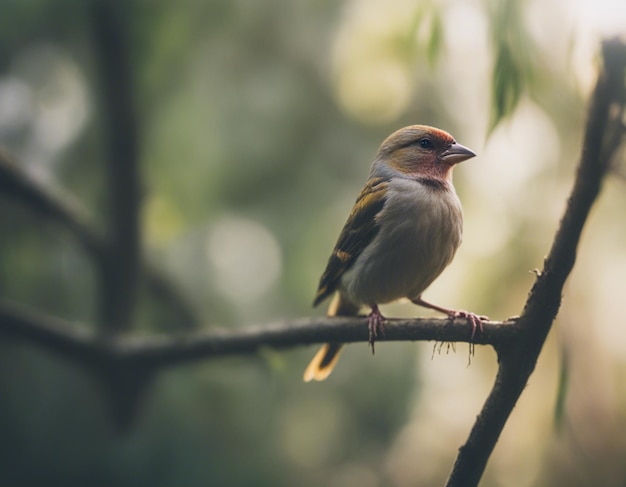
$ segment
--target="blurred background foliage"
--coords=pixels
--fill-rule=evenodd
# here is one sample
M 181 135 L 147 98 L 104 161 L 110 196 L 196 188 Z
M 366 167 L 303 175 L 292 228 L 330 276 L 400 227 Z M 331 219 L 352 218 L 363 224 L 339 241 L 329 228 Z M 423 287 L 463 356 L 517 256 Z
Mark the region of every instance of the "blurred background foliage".
M 309 309 L 317 281 L 379 144 L 393 129 L 420 122 L 444 128 L 480 155 L 456 170 L 455 184 L 466 209 L 465 240 L 453 264 L 426 294 L 429 300 L 502 319 L 518 313 L 550 243 L 572 181 L 589 90 L 595 78 L 599 39 L 625 29 L 626 7 L 619 0 L 497 0 L 351 1 L 135 0 L 120 3 L 130 31 L 129 48 L 139 121 L 145 253 L 170 274 L 196 308 L 203 326 L 243 327 L 325 311 Z M 466 346 L 434 352 L 431 344 L 393 343 L 379 345 L 375 359 L 364 345 L 350 346 L 330 381 L 303 385 L 301 374 L 314 349 L 272 352 L 173 369 L 159 376 L 129 434 L 115 432 L 101 385 L 73 364 L 23 343 L 0 342 L 0 485 L 127 486 L 386 486 L 441 485 L 492 383 L 497 360 L 492 350 L 480 347 L 468 368 Z M 626 481 L 624 428 L 626 424 L 626 345 L 622 307 L 626 276 L 624 176 L 609 179 L 589 224 L 559 318 L 533 376 L 490 461 L 481 486 L 622 486 Z M 34 178 L 68 189 L 102 224 L 108 196 L 103 182 L 106 153 L 88 0 L 2 0 L 0 7 L 0 141 Z M 0 204 L 0 296 L 85 325 L 96 322 L 96 269 L 70 236 L 5 197 Z M 144 296 L 135 333 L 181 331 L 157 304 Z M 412 316 L 425 311 L 404 303 L 385 307 L 388 316 Z

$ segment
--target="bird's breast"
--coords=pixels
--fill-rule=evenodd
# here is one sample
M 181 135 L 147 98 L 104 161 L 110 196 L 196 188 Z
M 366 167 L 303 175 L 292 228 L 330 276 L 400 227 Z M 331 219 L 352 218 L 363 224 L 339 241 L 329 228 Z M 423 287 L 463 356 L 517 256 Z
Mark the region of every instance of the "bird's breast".
M 426 289 L 451 261 L 462 239 L 462 209 L 458 198 L 451 184 L 430 184 L 408 179 L 393 178 L 390 182 L 385 205 L 377 217 L 379 231 L 372 243 L 365 248 L 352 267 L 343 277 L 340 287 L 352 300 L 369 305 L 390 302 L 404 297 L 416 298 Z

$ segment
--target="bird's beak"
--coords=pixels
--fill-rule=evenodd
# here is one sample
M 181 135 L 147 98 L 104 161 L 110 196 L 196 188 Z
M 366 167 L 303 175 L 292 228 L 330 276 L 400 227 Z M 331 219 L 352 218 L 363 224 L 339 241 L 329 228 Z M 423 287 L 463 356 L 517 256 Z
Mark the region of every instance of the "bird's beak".
M 441 158 L 446 164 L 453 165 L 459 163 L 476 156 L 476 154 L 472 151 L 466 147 L 458 143 L 454 143 L 445 151 L 441 154 Z

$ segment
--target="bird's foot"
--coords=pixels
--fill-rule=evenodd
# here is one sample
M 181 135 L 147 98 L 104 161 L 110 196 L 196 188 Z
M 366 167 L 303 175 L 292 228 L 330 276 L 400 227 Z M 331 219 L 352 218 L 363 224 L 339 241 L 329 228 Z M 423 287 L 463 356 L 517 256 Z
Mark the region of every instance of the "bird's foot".
M 489 317 L 462 310 L 455 310 L 435 305 L 425 301 L 420 297 L 411 300 L 414 304 L 438 311 L 448 315 L 449 319 L 453 320 L 456 318 L 464 318 L 470 321 L 472 328 L 471 341 L 473 341 L 477 328 L 483 333 L 483 321 L 489 321 Z
M 471 358 L 475 352 L 475 348 L 474 337 L 478 328 L 482 334 L 483 330 L 483 321 L 487 321 L 490 319 L 486 316 L 482 315 L 478 315 L 474 313 L 463 310 L 451 310 L 448 314 L 449 318 L 453 320 L 458 317 L 467 319 L 470 323 L 472 327 L 472 331 L 470 339 L 469 346 L 468 367 L 471 363 Z
M 474 313 L 463 310 L 449 310 L 447 314 L 450 319 L 453 320 L 456 318 L 463 318 L 467 319 L 470 323 L 472 327 L 472 331 L 470 339 L 472 342 L 478 328 L 482 334 L 483 330 L 483 321 L 489 321 L 489 317 L 482 315 L 478 315 Z
M 449 319 L 464 318 L 469 321 L 472 326 L 472 335 L 470 339 L 470 342 L 474 340 L 474 335 L 476 335 L 476 328 L 479 328 L 481 333 L 483 332 L 483 321 L 489 321 L 488 317 L 474 313 L 470 311 L 449 309 L 442 306 L 438 306 L 423 300 L 421 297 L 410 300 L 419 306 L 437 311 L 447 314 Z
M 469 346 L 469 355 L 471 361 L 471 357 L 474 353 L 474 343 L 473 341 L 478 328 L 482 334 L 483 330 L 483 321 L 489 321 L 489 317 L 462 310 L 454 310 L 435 305 L 425 301 L 420 296 L 411 300 L 414 304 L 438 311 L 447 314 L 450 320 L 454 320 L 456 318 L 464 318 L 468 320 L 472 326 L 472 331 Z
M 378 306 L 374 305 L 368 317 L 369 344 L 374 355 L 375 351 L 375 342 L 378 335 L 384 336 L 384 327 L 386 320 L 379 310 Z

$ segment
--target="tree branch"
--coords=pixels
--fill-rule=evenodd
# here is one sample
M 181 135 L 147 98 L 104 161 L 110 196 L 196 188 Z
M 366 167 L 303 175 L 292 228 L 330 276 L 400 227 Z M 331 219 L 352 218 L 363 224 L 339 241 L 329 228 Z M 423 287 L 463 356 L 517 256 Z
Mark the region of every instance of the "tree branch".
M 12 198 L 41 216 L 65 228 L 76 240 L 96 263 L 101 263 L 108 250 L 108 245 L 102 233 L 97 231 L 92 224 L 87 211 L 73 197 L 51 182 L 42 183 L 29 175 L 13 159 L 6 150 L 0 147 L 0 194 Z M 174 311 L 181 326 L 185 328 L 198 328 L 198 321 L 193 310 L 183 297 L 179 290 L 163 272 L 144 259 L 141 265 L 141 272 L 149 291 L 158 299 L 164 302 Z
M 348 343 L 369 341 L 365 317 L 330 318 L 326 317 L 297 319 L 266 325 L 234 330 L 221 330 L 178 336 L 119 336 L 115 337 L 87 332 L 85 326 L 46 316 L 5 301 L 0 301 L 0 335 L 27 341 L 68 358 L 92 366 L 100 367 L 108 363 L 121 362 L 136 365 L 152 370 L 196 361 L 213 359 L 229 355 L 254 353 L 265 347 L 282 348 L 331 342 Z M 451 320 L 433 319 L 390 319 L 384 336 L 379 341 L 408 341 L 425 340 L 445 342 L 471 342 L 471 328 L 464 319 Z M 495 322 L 485 323 L 483 333 L 473 339 L 473 343 L 493 346 L 497 349 L 508 346 L 516 340 L 519 330 L 515 320 L 505 322 Z
M 603 44 L 604 65 L 593 93 L 588 115 L 581 159 L 572 191 L 563 217 L 543 269 L 533 286 L 522 314 L 517 322 L 520 332 L 515 343 L 500 349 L 499 358 L 499 368 L 494 385 L 470 433 L 468 440 L 461 448 L 447 483 L 448 487 L 472 487 L 478 484 L 490 455 L 511 412 L 527 383 L 559 308 L 564 284 L 573 267 L 582 230 L 592 206 L 600 191 L 602 181 L 619 144 L 611 134 L 621 133 L 621 117 L 624 101 L 624 72 L 626 68 L 626 45 L 615 39 Z

